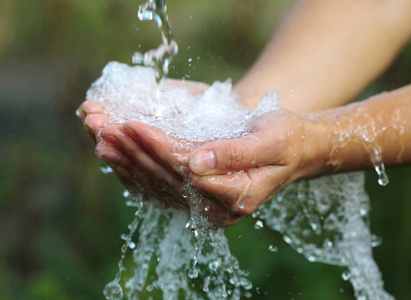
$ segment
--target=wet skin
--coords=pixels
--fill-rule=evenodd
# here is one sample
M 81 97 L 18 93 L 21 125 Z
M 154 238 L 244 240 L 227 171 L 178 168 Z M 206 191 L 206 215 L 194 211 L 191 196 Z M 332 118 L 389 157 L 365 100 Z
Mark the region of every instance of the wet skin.
M 250 124 L 251 134 L 240 139 L 207 143 L 187 153 L 179 152 L 178 159 L 183 165 L 176 163 L 176 154 L 171 151 L 173 141 L 159 130 L 140 122 L 128 122 L 123 125 L 106 125 L 109 117 L 104 113 L 104 106 L 97 102 L 85 101 L 81 107 L 84 123 L 97 143 L 96 148 L 96 155 L 111 164 L 120 180 L 130 189 L 136 188 L 149 196 L 153 194 L 158 198 L 172 206 L 180 208 L 187 207 L 187 200 L 182 195 L 184 179 L 189 175 L 193 183 L 205 197 L 203 207 L 210 207 L 206 213 L 211 220 L 223 226 L 231 225 L 253 212 L 283 186 L 296 179 L 299 175 L 295 172 L 300 164 L 303 153 L 303 120 L 295 114 L 284 110 L 274 111 L 262 116 Z
M 408 120 L 411 113 L 411 85 L 390 92 L 380 94 L 362 102 L 332 109 L 299 115 L 283 109 L 273 111 L 259 117 L 249 125 L 250 134 L 238 139 L 217 141 L 206 143 L 197 148 L 187 152 L 174 153 L 172 140 L 159 130 L 139 122 L 129 122 L 122 125 L 108 125 L 109 119 L 101 103 L 88 101 L 84 102 L 81 107 L 81 117 L 96 143 L 96 155 L 112 165 L 119 178 L 130 191 L 139 190 L 148 198 L 153 195 L 170 205 L 180 208 L 188 208 L 187 201 L 182 194 L 184 180 L 189 176 L 192 182 L 204 196 L 203 207 L 210 207 L 206 213 L 210 220 L 223 226 L 228 226 L 236 223 L 243 217 L 249 215 L 280 189 L 293 181 L 329 173 L 369 168 L 373 167 L 370 149 L 378 149 L 383 162 L 387 166 L 406 165 L 411 163 L 411 124 Z

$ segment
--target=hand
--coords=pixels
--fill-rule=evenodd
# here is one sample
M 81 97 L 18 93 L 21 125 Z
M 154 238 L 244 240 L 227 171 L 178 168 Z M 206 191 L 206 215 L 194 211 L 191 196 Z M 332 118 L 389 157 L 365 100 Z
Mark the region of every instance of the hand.
M 106 127 L 110 117 L 105 112 L 106 106 L 99 102 L 93 101 L 85 101 L 78 110 L 78 114 L 83 123 L 96 144 L 96 156 L 108 162 L 111 166 L 120 180 L 130 192 L 134 191 L 145 194 L 145 199 L 153 196 L 166 202 L 175 207 L 180 207 L 189 208 L 187 203 L 181 196 L 181 190 L 182 186 L 180 182 L 171 181 L 170 183 L 178 192 L 179 197 L 175 199 L 174 194 L 169 194 L 168 189 L 164 189 L 160 183 L 165 180 L 161 180 L 154 182 L 150 182 L 149 177 L 145 173 L 144 168 L 150 169 L 154 168 L 156 172 L 160 171 L 148 163 L 150 159 L 142 159 L 149 164 L 139 166 L 141 169 L 132 168 L 132 172 L 126 168 L 121 167 L 122 165 L 128 167 L 133 164 L 118 148 L 102 139 L 100 135 L 102 130 Z M 208 85 L 200 82 L 176 80 L 174 79 L 167 79 L 161 83 L 170 88 L 184 87 L 193 95 L 202 94 Z M 115 132 L 115 135 L 125 135 L 122 126 L 110 126 L 107 132 Z M 168 176 L 159 176 L 167 180 Z
M 186 199 L 181 195 L 185 174 L 179 165 L 183 164 L 189 172 L 192 182 L 204 196 L 203 207 L 210 207 L 206 213 L 211 220 L 227 227 L 237 222 L 243 217 L 249 215 L 281 188 L 300 177 L 298 170 L 304 153 L 304 120 L 289 111 L 282 110 L 271 112 L 262 116 L 250 124 L 251 134 L 240 139 L 219 141 L 207 143 L 188 153 L 182 152 L 177 155 L 170 151 L 173 141 L 159 130 L 139 122 L 129 122 L 122 126 L 118 125 L 105 127 L 101 132 L 101 137 L 107 144 L 103 147 L 97 146 L 96 152 L 99 156 L 113 165 L 122 176 L 128 179 L 128 183 L 133 182 L 148 190 L 164 193 L 163 200 L 175 207 L 187 206 Z

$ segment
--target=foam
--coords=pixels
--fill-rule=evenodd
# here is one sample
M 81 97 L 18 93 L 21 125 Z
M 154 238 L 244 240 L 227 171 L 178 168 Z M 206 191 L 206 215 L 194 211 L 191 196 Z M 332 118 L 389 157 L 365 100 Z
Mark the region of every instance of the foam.
M 251 110 L 239 104 L 236 95 L 232 93 L 230 82 L 216 82 L 206 90 L 204 94 L 196 96 L 191 95 L 188 90 L 182 87 L 178 88 L 170 88 L 163 81 L 158 85 L 155 80 L 154 70 L 140 66 L 130 67 L 128 65 L 116 62 L 111 62 L 104 68 L 102 76 L 91 87 L 87 94 L 87 100 L 98 101 L 106 105 L 110 119 L 109 124 L 122 124 L 128 121 L 139 121 L 158 128 L 168 135 L 191 142 L 203 142 L 218 139 L 227 139 L 241 136 L 248 131 L 247 124 L 258 116 L 278 107 L 278 98 L 276 93 L 272 92 L 266 95 L 256 109 Z

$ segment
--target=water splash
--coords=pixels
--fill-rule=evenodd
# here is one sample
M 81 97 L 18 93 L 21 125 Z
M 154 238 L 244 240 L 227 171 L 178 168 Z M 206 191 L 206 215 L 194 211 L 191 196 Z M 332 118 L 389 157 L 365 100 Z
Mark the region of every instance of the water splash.
M 114 280 L 108 283 L 104 288 L 103 293 L 107 300 L 119 300 L 123 298 L 123 290 L 120 284 L 121 277 L 123 272 L 126 269 L 123 264 L 126 252 L 129 248 L 133 249 L 137 246 L 132 240 L 132 236 L 137 229 L 139 222 L 143 215 L 142 212 L 143 205 L 140 197 L 134 197 L 127 189 L 123 194 L 126 199 L 127 203 L 131 202 L 136 204 L 135 206 L 140 208 L 135 213 L 135 217 L 132 223 L 131 222 L 128 226 L 129 231 L 128 234 L 122 234 L 121 237 L 124 241 L 124 243 L 121 248 L 121 257 L 118 266 L 119 269 L 116 275 Z
M 164 77 L 167 76 L 172 58 L 178 53 L 178 46 L 176 42 L 173 38 L 171 27 L 168 17 L 167 12 L 166 0 L 150 0 L 139 7 L 138 16 L 141 21 L 154 20 L 160 30 L 162 38 L 162 44 L 156 49 L 149 50 L 143 54 L 138 52 L 134 53 L 132 59 L 134 64 L 152 67 L 155 71 L 157 83 Z
M 268 227 L 283 234 L 285 241 L 310 261 L 344 266 L 348 269 L 342 273 L 343 280 L 351 280 L 357 299 L 393 299 L 393 297 L 384 291 L 380 272 L 372 256 L 372 248 L 382 242 L 369 232 L 369 200 L 364 188 L 364 172 L 340 174 L 292 184 L 286 187 L 269 202 L 262 206 L 255 215 L 259 218 L 264 220 Z
M 238 299 L 253 287 L 246 277 L 246 272 L 242 271 L 236 258 L 230 254 L 227 240 L 222 230 L 212 231 L 200 233 L 197 237 L 189 231 L 185 230 L 184 225 L 187 221 L 188 215 L 183 211 L 163 207 L 158 203 L 152 201 L 146 203 L 146 209 L 145 216 L 140 225 L 137 245 L 133 252 L 135 267 L 133 276 L 128 279 L 125 285 L 127 299 L 138 299 L 143 295 L 149 297 L 167 299 L 179 299 L 183 294 L 185 299 L 224 299 L 230 297 L 230 299 Z
M 372 257 L 372 247 L 379 243 L 369 232 L 369 201 L 364 189 L 363 173 L 352 173 L 299 182 L 286 187 L 253 215 L 259 220 L 264 220 L 266 226 L 283 234 L 284 240 L 310 261 L 316 261 L 347 267 L 344 277 L 351 281 L 358 299 L 393 299 L 384 290 L 380 272 Z M 183 212 L 159 206 L 153 199 L 147 199 L 145 217 L 139 226 L 139 240 L 134 246 L 134 275 L 125 284 L 127 299 L 138 299 L 141 294 L 161 293 L 164 299 L 177 299 L 182 292 L 188 299 L 221 299 L 229 297 L 233 299 L 250 296 L 251 283 L 247 279 L 247 273 L 241 270 L 237 260 L 230 254 L 227 241 L 222 230 L 208 231 L 205 237 L 201 233 L 210 226 L 207 219 L 202 212 L 207 210 L 202 197 L 187 177 L 183 192 L 190 204 L 191 216 Z M 193 97 L 184 88 L 170 89 L 156 83 L 151 69 L 127 66 L 119 63 L 110 63 L 103 71 L 103 76 L 93 84 L 87 95 L 87 99 L 102 102 L 106 105 L 111 124 L 121 124 L 130 120 L 136 120 L 159 128 L 169 136 L 175 138 L 175 144 L 171 150 L 176 156 L 176 162 L 184 168 L 184 157 L 194 148 L 209 140 L 236 138 L 248 134 L 247 124 L 265 112 L 276 109 L 278 102 L 275 92 L 265 96 L 255 110 L 250 110 L 236 103 L 229 83 L 215 83 L 201 96 Z M 117 289 L 118 278 L 107 288 L 114 295 Z M 374 155 L 376 165 L 382 164 L 380 156 Z M 260 229 L 263 223 L 259 221 L 256 225 Z

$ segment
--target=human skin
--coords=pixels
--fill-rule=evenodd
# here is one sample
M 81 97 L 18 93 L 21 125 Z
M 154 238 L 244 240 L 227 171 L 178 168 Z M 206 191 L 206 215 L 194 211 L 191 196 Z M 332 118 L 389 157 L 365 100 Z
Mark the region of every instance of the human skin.
M 381 151 L 382 159 L 386 166 L 411 164 L 411 122 L 407 121 L 411 115 L 411 85 L 389 93 L 385 93 L 362 102 L 342 107 L 299 115 L 287 110 L 274 111 L 261 116 L 249 125 L 252 134 L 240 139 L 218 141 L 207 143 L 186 154 L 192 182 L 207 198 L 205 205 L 211 207 L 208 213 L 211 219 L 223 226 L 230 226 L 243 217 L 249 215 L 287 184 L 302 178 L 310 178 L 321 174 L 368 168 L 372 166 L 371 157 L 373 146 Z M 105 127 L 103 119 L 107 117 L 102 111 L 98 111 L 97 107 L 104 109 L 99 103 L 85 102 L 82 107 L 86 114 L 86 123 L 92 131 L 100 131 L 103 142 L 97 143 L 96 155 L 115 165 L 118 173 L 132 185 L 134 181 L 153 190 L 152 182 L 156 182 L 163 187 L 162 192 L 167 190 L 168 194 L 160 197 L 172 205 L 178 207 L 184 206 L 185 199 L 181 196 L 184 175 L 176 165 L 174 155 L 169 149 L 172 140 L 159 130 L 139 122 L 129 122 L 123 125 L 114 125 Z
M 279 92 L 281 106 L 287 109 L 268 113 L 249 124 L 252 134 L 241 139 L 207 143 L 187 154 L 188 168 L 191 173 L 191 180 L 204 195 L 210 218 L 223 226 L 231 225 L 252 212 L 284 186 L 298 179 L 314 177 L 323 174 L 368 168 L 372 166 L 370 157 L 373 147 L 379 151 L 386 166 L 404 165 L 411 163 L 411 124 L 407 124 L 411 111 L 411 86 L 405 87 L 356 104 L 329 109 L 348 102 L 385 69 L 404 45 L 411 34 L 411 0 L 377 1 L 373 0 L 355 1 L 303 0 L 296 3 L 291 9 L 256 63 L 235 87 L 235 91 L 242 96 L 241 103 L 253 108 L 268 88 Z M 157 196 L 173 206 L 182 207 L 187 204 L 181 194 L 184 176 L 176 166 L 169 148 L 170 139 L 160 131 L 143 123 L 131 122 L 121 125 L 106 126 L 108 118 L 101 103 L 85 102 L 82 106 L 84 122 L 94 138 L 101 131 L 101 138 L 96 147 L 96 154 L 111 164 L 125 185 L 156 192 Z M 195 95 L 205 89 L 204 85 L 191 83 L 188 87 Z M 182 84 L 176 81 L 171 84 Z
M 352 101 L 363 89 L 386 69 L 411 37 L 411 1 L 407 0 L 364 0 L 360 1 L 342 0 L 335 1 L 323 0 L 297 0 L 272 35 L 256 62 L 236 85 L 234 90 L 245 98 L 241 102 L 250 107 L 255 107 L 267 90 L 276 91 L 279 95 L 280 106 L 295 112 L 301 113 L 335 107 Z

